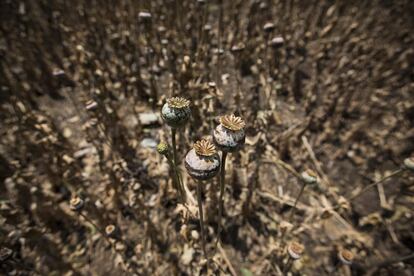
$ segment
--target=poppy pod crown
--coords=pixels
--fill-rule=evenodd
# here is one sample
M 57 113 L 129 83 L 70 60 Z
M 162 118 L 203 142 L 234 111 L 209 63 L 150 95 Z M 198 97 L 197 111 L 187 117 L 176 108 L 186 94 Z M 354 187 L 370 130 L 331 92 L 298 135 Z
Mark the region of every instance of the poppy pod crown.
M 233 152 L 238 150 L 244 145 L 245 139 L 245 133 L 244 129 L 245 127 L 245 123 L 243 119 L 232 114 L 230 115 L 226 115 L 219 118 L 220 123 L 213 132 L 214 141 L 218 148 L 223 151 L 229 152 Z
M 214 145 L 210 141 L 206 140 L 201 140 L 196 142 L 191 150 L 187 154 L 185 158 L 185 166 L 189 174 L 194 178 L 200 180 L 206 180 L 211 178 L 215 176 L 219 171 L 220 165 L 220 161 L 219 156 Z
M 170 127 L 175 128 L 179 127 L 185 124 L 188 120 L 191 114 L 190 105 L 190 101 L 186 99 L 179 97 L 172 97 L 174 98 L 167 99 L 166 103 L 162 106 L 161 114 L 163 119 Z
M 84 202 L 80 197 L 76 196 L 72 198 L 71 199 L 69 203 L 70 205 L 70 209 L 74 211 L 80 211 L 84 206 Z
M 347 265 L 351 265 L 354 258 L 354 256 L 352 252 L 346 249 L 343 249 L 338 252 L 338 258 L 342 263 Z
M 318 175 L 312 170 L 308 169 L 301 174 L 301 175 L 304 181 L 308 184 L 316 184 L 318 181 Z
M 294 242 L 290 243 L 287 249 L 288 253 L 290 257 L 296 260 L 296 259 L 300 259 L 304 251 L 304 246 L 301 244 L 297 242 Z

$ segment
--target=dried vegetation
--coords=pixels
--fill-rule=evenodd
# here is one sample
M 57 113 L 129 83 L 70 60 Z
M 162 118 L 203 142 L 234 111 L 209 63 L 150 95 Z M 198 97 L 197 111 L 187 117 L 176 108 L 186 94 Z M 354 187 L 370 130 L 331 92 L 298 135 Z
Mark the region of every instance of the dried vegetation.
M 92 1 L 68 0 L 6 1 L 0 2 L 0 189 L 0 273 L 14 275 L 250 275 L 278 275 L 283 272 L 313 275 L 410 275 L 413 269 L 414 233 L 413 212 L 414 174 L 403 167 L 403 161 L 414 151 L 413 1 L 267 1 L 263 0 L 201 1 Z M 231 113 L 242 116 L 246 125 L 246 143 L 243 149 L 227 156 L 221 242 L 214 248 L 218 225 L 219 179 L 205 183 L 203 195 L 207 245 L 213 261 L 206 263 L 201 250 L 195 184 L 185 172 L 183 158 L 194 142 L 210 135 L 222 116 Z M 171 141 L 170 129 L 162 124 L 160 111 L 167 98 L 179 96 L 191 100 L 191 120 L 177 134 L 177 158 L 189 205 L 182 206 L 167 160 L 155 150 L 159 141 Z M 319 185 L 303 185 L 304 170 L 313 170 Z M 293 260 L 292 254 L 299 249 L 301 257 Z M 384 181 L 363 189 L 386 176 Z

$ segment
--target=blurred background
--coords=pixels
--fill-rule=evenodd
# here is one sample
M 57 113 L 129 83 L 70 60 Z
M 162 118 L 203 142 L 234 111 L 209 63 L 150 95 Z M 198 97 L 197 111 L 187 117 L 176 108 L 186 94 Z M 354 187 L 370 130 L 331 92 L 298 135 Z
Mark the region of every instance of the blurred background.
M 0 217 L 1 274 L 9 275 L 201 275 L 277 275 L 273 251 L 281 234 L 280 227 L 301 185 L 290 171 L 276 164 L 288 164 L 293 171 L 315 170 L 322 179 L 321 185 L 305 193 L 292 222 L 295 226 L 287 240 L 300 240 L 305 246 L 305 256 L 291 272 L 312 275 L 359 275 L 372 273 L 380 275 L 412 275 L 413 259 L 386 265 L 377 265 L 393 258 L 412 254 L 414 247 L 412 212 L 414 205 L 413 173 L 406 172 L 372 189 L 351 203 L 347 199 L 355 192 L 398 168 L 414 149 L 414 31 L 414 1 L 316 1 L 205 0 L 103 1 L 58 0 L 19 1 L 1 0 L 0 5 Z M 215 266 L 207 268 L 203 262 L 199 242 L 198 220 L 177 204 L 177 194 L 172 190 L 167 161 L 154 150 L 158 142 L 171 140 L 169 131 L 160 118 L 160 108 L 168 97 L 180 96 L 191 100 L 192 119 L 178 134 L 180 161 L 196 140 L 211 134 L 219 116 L 233 113 L 246 119 L 246 148 L 228 158 L 222 250 L 214 254 Z M 215 180 L 205 186 L 206 220 L 211 244 L 217 230 L 217 184 Z M 356 256 L 355 264 L 342 271 L 335 260 L 337 248 L 349 248 Z M 84 217 L 70 210 L 69 201 L 76 194 L 85 200 Z M 119 232 L 109 245 L 98 230 L 110 224 L 116 225 Z M 342 208 L 331 217 L 320 221 L 321 211 L 341 203 Z M 184 180 L 194 194 L 195 186 L 181 165 Z

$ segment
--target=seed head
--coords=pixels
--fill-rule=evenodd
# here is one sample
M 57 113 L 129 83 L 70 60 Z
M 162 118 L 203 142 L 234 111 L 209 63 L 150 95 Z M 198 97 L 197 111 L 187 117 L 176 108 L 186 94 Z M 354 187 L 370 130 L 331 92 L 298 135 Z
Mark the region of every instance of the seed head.
M 160 25 L 162 26 L 158 26 L 157 31 L 161 33 L 165 33 L 167 29 L 165 28 L 167 27 Z
M 0 250 L 0 262 L 3 262 L 10 258 L 12 256 L 13 252 L 12 250 L 6 247 L 1 247 Z
M 109 226 L 108 224 L 105 228 L 105 231 L 106 235 L 110 237 L 114 237 L 116 233 L 117 229 L 115 225 L 111 224 Z
M 205 139 L 198 141 L 194 144 L 193 148 L 198 155 L 205 156 L 207 157 L 212 156 L 217 153 L 216 149 L 214 145 L 214 144 L 207 140 L 203 140 Z
M 351 265 L 354 258 L 354 254 L 350 251 L 346 249 L 343 249 L 338 252 L 338 258 L 343 264 L 347 265 Z
M 170 127 L 175 128 L 179 127 L 185 124 L 188 120 L 191 114 L 190 105 L 190 101 L 186 99 L 179 97 L 174 97 L 167 100 L 167 101 L 162 108 L 161 114 L 163 119 Z
M 208 87 L 212 89 L 216 89 L 216 85 L 217 86 L 215 82 L 211 81 L 212 82 L 208 82 Z
M 284 42 L 284 41 L 283 37 L 277 36 L 279 37 L 275 37 L 270 41 L 270 45 L 275 48 L 277 48 L 283 46 Z
M 172 97 L 174 98 L 167 99 L 167 103 L 168 103 L 170 107 L 180 109 L 184 108 L 189 107 L 190 103 L 190 101 L 184 98 L 178 97 Z M 185 58 L 184 60 L 186 60 Z
M 138 15 L 139 19 L 143 21 L 147 21 L 151 20 L 152 16 L 151 13 L 147 12 L 139 12 Z
M 245 44 L 241 42 L 242 43 L 235 44 L 237 45 L 232 46 L 231 51 L 235 53 L 242 52 L 245 48 Z
M 268 33 L 272 31 L 275 27 L 275 25 L 273 23 L 269 22 L 267 23 L 263 26 L 263 30 Z
M 238 131 L 241 130 L 245 127 L 245 123 L 243 119 L 240 117 L 238 117 L 233 114 L 229 115 L 221 116 L 219 120 L 222 125 L 227 129 L 234 131 Z
M 215 176 L 219 172 L 220 166 L 220 161 L 219 156 L 216 150 L 214 145 L 210 142 L 206 140 L 202 140 L 195 143 L 192 149 L 188 152 L 185 158 L 185 166 L 189 174 L 194 178 L 200 180 L 206 180 L 211 178 Z
M 233 152 L 238 150 L 244 145 L 245 139 L 245 130 L 244 132 L 245 123 L 241 117 L 238 117 L 232 114 L 233 115 L 226 115 L 219 118 L 220 123 L 213 132 L 214 141 L 218 148 L 223 151 L 229 152 Z
M 305 171 L 301 174 L 303 181 L 307 184 L 316 184 L 318 181 L 318 177 L 316 173 L 312 170 L 309 169 Z
M 414 156 L 407 158 L 404 160 L 404 166 L 408 169 L 412 171 L 414 171 Z
M 204 31 L 208 32 L 212 30 L 212 26 L 209 24 L 204 25 L 204 29 L 203 27 Z
M 74 211 L 81 211 L 84 206 L 84 201 L 80 197 L 76 196 L 72 198 L 71 197 L 70 204 L 70 209 Z
M 157 146 L 157 152 L 164 156 L 168 155 L 169 151 L 169 149 L 168 144 L 164 143 L 165 142 L 160 142 Z
M 304 251 L 304 246 L 301 244 L 297 242 L 291 242 L 288 246 L 287 250 L 290 257 L 296 260 L 301 258 L 302 255 Z

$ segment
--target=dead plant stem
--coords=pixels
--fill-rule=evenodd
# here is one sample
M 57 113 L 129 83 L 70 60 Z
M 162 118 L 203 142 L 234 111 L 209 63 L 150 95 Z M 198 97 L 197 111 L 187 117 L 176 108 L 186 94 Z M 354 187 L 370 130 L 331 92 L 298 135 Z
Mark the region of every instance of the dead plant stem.
M 201 234 L 202 245 L 202 249 L 205 257 L 208 261 L 208 257 L 206 249 L 206 241 L 204 225 L 203 209 L 202 202 L 202 182 L 198 180 L 197 181 L 197 195 L 199 211 L 199 218 Z
M 219 207 L 218 226 L 216 242 L 216 246 L 218 242 L 219 241 L 222 227 L 221 228 L 221 223 L 223 212 L 223 200 L 225 188 L 225 168 L 226 164 L 227 152 L 223 151 L 222 156 L 220 174 L 220 188 Z
M 303 193 L 306 186 L 306 184 L 303 180 L 302 182 L 302 186 L 297 197 L 296 198 L 293 206 L 290 210 L 290 214 L 289 215 L 288 220 L 289 222 L 292 218 L 294 213 L 295 213 L 297 204 L 301 197 Z

